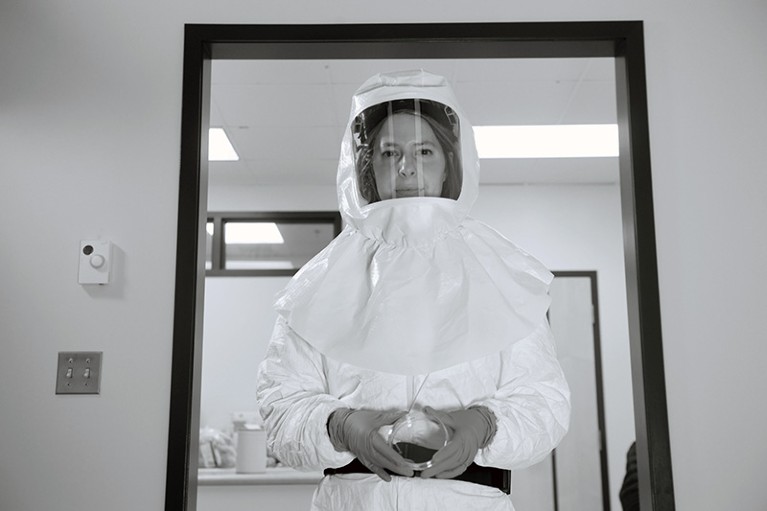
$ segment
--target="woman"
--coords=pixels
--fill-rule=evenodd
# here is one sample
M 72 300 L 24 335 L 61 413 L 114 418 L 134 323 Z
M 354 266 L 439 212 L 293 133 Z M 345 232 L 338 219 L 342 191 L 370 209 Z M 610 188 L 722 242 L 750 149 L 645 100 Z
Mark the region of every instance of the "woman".
M 461 191 L 460 148 L 458 144 L 457 125 L 448 117 L 456 115 L 444 105 L 427 100 L 403 99 L 369 107 L 356 118 L 353 128 L 356 145 L 356 168 L 359 174 L 360 192 L 369 203 L 387 199 L 417 196 L 427 196 L 457 199 Z M 418 177 L 415 172 L 419 168 L 423 169 L 429 189 L 418 189 Z M 393 178 L 397 181 L 392 185 Z
M 542 265 L 487 226 L 466 217 L 478 190 L 478 160 L 471 130 L 444 78 L 420 71 L 373 76 L 356 92 L 338 171 L 339 205 L 345 224 L 344 232 L 294 276 L 275 304 L 280 315 L 264 362 L 260 365 L 258 396 L 271 450 L 283 463 L 299 469 L 327 471 L 313 498 L 313 509 L 513 510 L 504 481 L 505 471 L 526 467 L 543 459 L 563 438 L 569 422 L 569 392 L 557 359 L 546 318 L 550 274 Z M 433 455 L 432 465 L 419 473 L 379 433 L 409 410 L 421 410 L 447 425 L 453 438 Z

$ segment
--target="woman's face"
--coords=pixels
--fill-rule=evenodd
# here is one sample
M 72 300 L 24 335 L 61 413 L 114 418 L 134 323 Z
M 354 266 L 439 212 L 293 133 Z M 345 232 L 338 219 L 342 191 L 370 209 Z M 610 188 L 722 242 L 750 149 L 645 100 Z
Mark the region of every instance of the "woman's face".
M 430 124 L 418 116 L 407 113 L 398 113 L 384 120 L 380 130 L 374 141 L 372 163 L 379 195 L 382 200 L 404 197 L 440 197 L 446 176 L 446 156 Z

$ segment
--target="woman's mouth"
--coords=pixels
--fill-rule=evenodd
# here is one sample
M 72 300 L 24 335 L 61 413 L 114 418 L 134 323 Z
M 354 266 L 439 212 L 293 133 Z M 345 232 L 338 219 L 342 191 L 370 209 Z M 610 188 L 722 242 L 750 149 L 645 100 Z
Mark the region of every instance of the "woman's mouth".
M 420 195 L 419 190 L 418 188 L 407 188 L 405 189 L 397 189 L 396 192 L 396 196 L 399 197 L 416 197 Z

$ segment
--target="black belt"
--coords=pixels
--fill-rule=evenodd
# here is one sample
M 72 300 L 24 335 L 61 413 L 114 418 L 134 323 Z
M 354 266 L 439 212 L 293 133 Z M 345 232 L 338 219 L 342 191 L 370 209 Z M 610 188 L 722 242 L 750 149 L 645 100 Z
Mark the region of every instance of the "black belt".
M 461 474 L 451 479 L 458 480 L 497 488 L 507 494 L 510 494 L 511 486 L 511 478 L 510 471 L 493 467 L 486 467 L 477 465 L 473 463 Z M 345 466 L 337 468 L 328 468 L 324 470 L 324 474 L 328 475 L 352 473 L 373 473 L 356 458 Z M 400 475 L 388 472 L 393 475 Z M 418 475 L 417 471 L 414 476 Z

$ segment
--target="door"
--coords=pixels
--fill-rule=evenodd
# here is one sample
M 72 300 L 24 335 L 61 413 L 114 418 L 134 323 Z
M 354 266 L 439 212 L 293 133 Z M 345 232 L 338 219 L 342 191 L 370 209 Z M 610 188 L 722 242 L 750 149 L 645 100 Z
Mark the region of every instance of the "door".
M 572 415 L 569 432 L 555 451 L 539 464 L 512 474 L 512 499 L 518 510 L 563 511 L 609 511 L 608 482 L 604 436 L 604 418 L 602 398 L 598 316 L 596 289 L 596 272 L 557 272 L 550 288 L 552 302 L 549 313 L 549 319 L 556 343 L 559 359 L 571 390 Z

